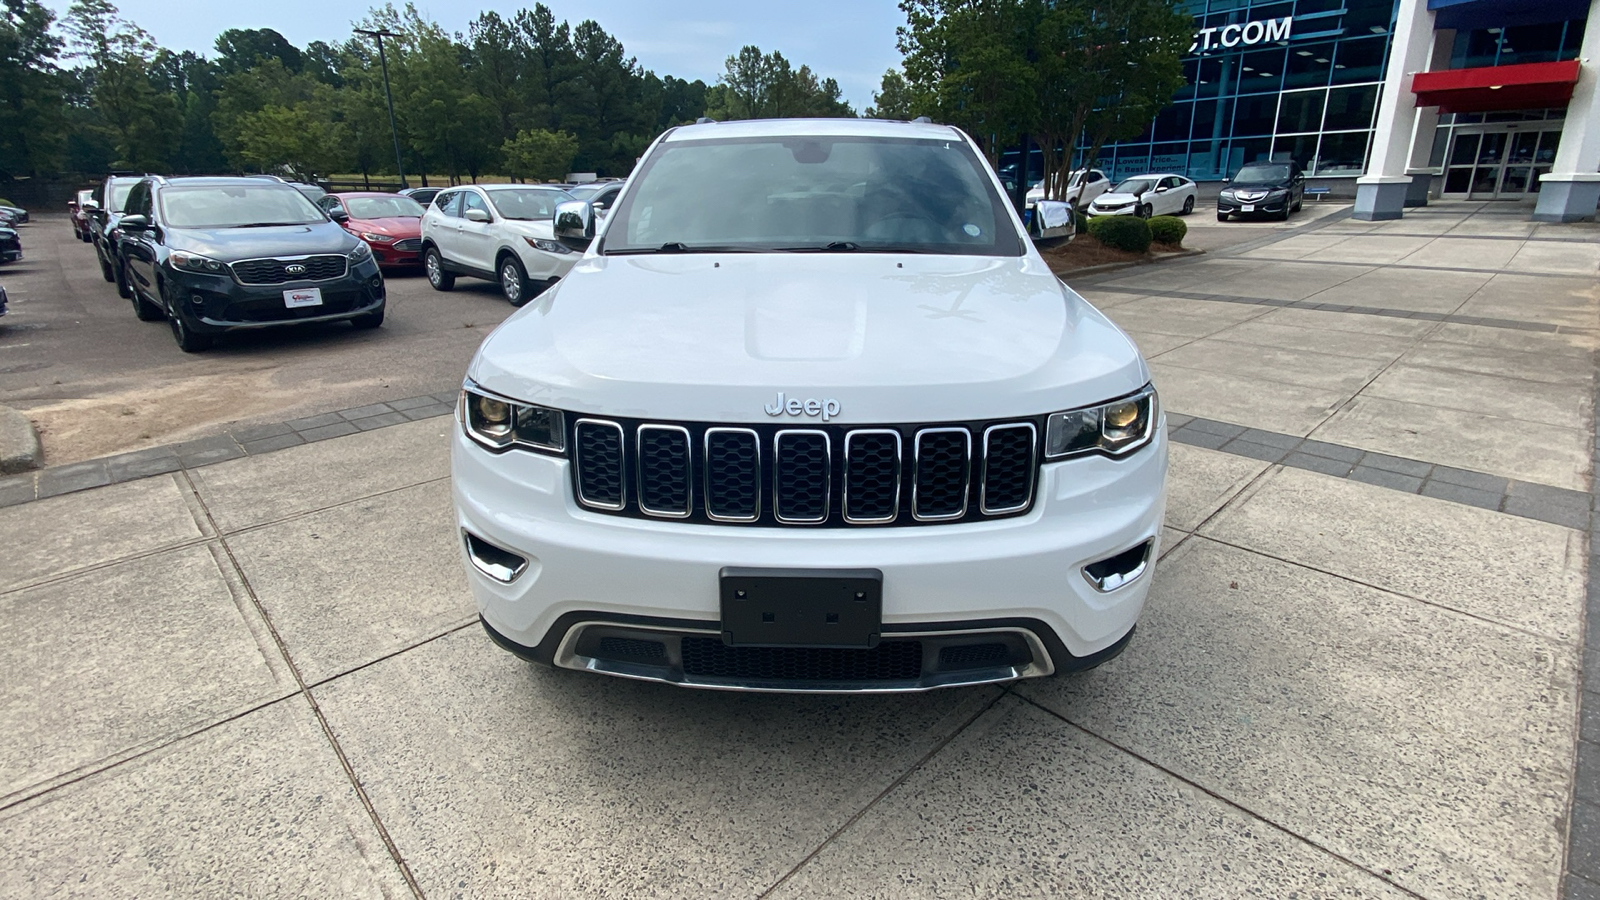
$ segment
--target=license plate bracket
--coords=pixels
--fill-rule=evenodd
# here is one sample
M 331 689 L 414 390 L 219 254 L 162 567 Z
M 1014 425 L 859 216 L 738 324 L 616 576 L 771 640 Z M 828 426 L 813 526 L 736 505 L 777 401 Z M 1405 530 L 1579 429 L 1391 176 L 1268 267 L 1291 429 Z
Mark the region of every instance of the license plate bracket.
M 719 573 L 722 639 L 727 646 L 794 647 L 852 649 L 869 649 L 878 645 L 882 631 L 882 572 L 875 569 L 784 569 L 725 567 Z
M 1242 204 L 1241 209 L 1242 212 L 1251 212 L 1255 211 L 1255 204 Z

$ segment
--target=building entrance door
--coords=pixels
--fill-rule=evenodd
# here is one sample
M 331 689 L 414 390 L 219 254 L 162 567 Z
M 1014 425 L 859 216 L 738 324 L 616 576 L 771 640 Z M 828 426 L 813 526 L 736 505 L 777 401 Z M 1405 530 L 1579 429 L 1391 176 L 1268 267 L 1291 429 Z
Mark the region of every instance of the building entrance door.
M 1484 200 L 1495 199 L 1517 200 L 1531 197 L 1539 191 L 1539 176 L 1551 170 L 1560 136 L 1560 127 L 1536 129 L 1520 125 L 1482 125 L 1456 128 L 1447 156 L 1443 194 L 1447 196 Z

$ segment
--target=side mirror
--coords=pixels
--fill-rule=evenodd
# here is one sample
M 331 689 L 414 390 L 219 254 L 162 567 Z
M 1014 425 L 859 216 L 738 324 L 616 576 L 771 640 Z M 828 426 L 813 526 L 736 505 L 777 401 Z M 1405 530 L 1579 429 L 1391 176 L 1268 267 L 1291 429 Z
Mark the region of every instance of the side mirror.
M 100 207 L 99 203 L 91 199 L 82 202 L 81 207 L 82 209 L 90 211 L 98 210 Z
M 1231 177 L 1225 177 L 1222 179 L 1222 183 L 1226 184 L 1231 183 Z
M 348 213 L 342 208 L 329 209 L 327 214 L 332 221 L 343 224 L 349 221 L 350 217 Z
M 486 211 L 479 209 L 467 209 L 463 217 L 469 221 L 477 223 L 487 223 L 491 221 L 491 217 Z
M 1155 189 L 1155 193 L 1166 193 L 1169 189 L 1165 186 L 1159 186 Z
M 135 214 L 125 215 L 119 222 L 118 225 L 121 230 L 128 233 L 136 233 L 146 231 L 150 226 L 149 220 L 146 216 Z
M 557 204 L 553 219 L 553 230 L 556 237 L 560 242 L 575 249 L 586 249 L 593 240 L 595 229 L 595 211 L 589 203 L 582 201 L 568 201 Z

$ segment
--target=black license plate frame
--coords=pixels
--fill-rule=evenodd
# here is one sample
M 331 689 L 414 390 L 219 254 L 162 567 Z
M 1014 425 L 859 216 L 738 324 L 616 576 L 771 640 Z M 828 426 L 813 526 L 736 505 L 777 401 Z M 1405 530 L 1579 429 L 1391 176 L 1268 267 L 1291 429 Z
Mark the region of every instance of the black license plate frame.
M 722 640 L 727 646 L 868 649 L 878 646 L 882 632 L 882 571 L 875 569 L 800 569 L 725 567 L 719 573 Z

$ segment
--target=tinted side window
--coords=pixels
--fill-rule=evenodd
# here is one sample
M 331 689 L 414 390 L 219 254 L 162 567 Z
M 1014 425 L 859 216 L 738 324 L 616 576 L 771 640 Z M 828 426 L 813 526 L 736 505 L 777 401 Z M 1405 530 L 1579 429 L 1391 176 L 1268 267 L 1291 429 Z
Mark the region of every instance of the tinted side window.
M 132 188 L 124 205 L 125 211 L 130 214 L 149 216 L 151 211 L 150 196 L 150 186 L 148 182 L 140 182 Z
M 444 192 L 437 195 L 433 204 L 443 215 L 451 217 L 459 217 L 460 213 L 458 201 L 460 197 L 459 192 Z

